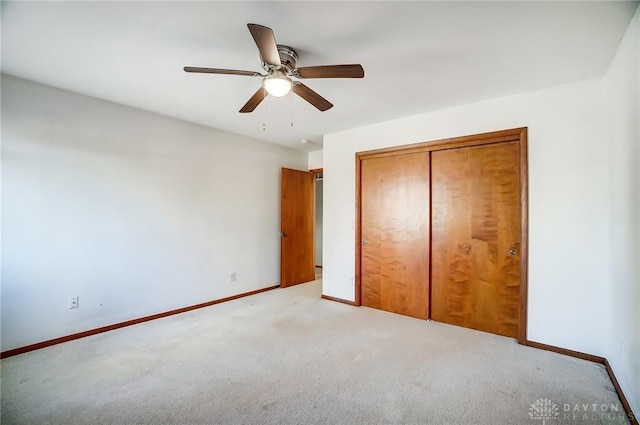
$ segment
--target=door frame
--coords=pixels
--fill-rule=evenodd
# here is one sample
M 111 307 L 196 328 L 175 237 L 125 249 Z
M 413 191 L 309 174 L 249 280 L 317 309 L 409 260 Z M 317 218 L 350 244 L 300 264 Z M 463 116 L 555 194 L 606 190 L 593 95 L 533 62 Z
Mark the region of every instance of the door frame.
M 527 333 L 528 279 L 528 176 L 527 127 L 516 128 L 486 133 L 437 140 L 407 145 L 361 152 L 357 152 L 355 156 L 356 184 L 355 202 L 356 206 L 355 229 L 355 298 L 354 305 L 362 306 L 361 295 L 361 241 L 362 237 L 361 220 L 361 164 L 363 160 L 373 158 L 421 152 L 493 144 L 517 141 L 519 148 L 520 183 L 521 231 L 520 285 L 519 300 L 519 324 L 517 340 L 519 344 L 526 345 Z M 427 316 L 431 319 L 431 308 Z M 431 253 L 429 263 L 431 269 Z
M 318 174 L 323 174 L 323 168 L 318 168 L 310 169 L 309 172 L 314 174 L 315 177 L 314 182 L 314 210 L 317 215 L 317 180 Z M 314 226 L 313 224 L 314 234 L 314 245 L 317 238 L 317 229 L 316 222 L 314 219 Z M 323 268 L 317 265 L 317 259 L 315 253 L 315 248 L 314 251 L 314 268 Z

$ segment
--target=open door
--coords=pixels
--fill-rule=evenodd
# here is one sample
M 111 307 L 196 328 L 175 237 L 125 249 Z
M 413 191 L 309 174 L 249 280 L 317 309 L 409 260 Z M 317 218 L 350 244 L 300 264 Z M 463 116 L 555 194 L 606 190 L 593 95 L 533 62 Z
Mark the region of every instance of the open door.
M 315 175 L 311 172 L 283 168 L 281 178 L 281 288 L 315 280 Z

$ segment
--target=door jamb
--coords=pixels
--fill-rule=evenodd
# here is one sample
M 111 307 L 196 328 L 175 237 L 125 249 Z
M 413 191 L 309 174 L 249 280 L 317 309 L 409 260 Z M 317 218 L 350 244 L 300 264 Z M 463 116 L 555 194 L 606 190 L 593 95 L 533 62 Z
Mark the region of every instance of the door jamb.
M 357 152 L 355 156 L 356 183 L 355 198 L 356 215 L 355 220 L 355 298 L 354 305 L 361 306 L 361 238 L 361 162 L 366 159 L 420 152 L 475 146 L 517 141 L 519 149 L 520 183 L 521 231 L 520 287 L 519 300 L 519 324 L 517 340 L 519 344 L 526 345 L 527 337 L 528 278 L 528 164 L 527 141 L 527 127 L 520 127 L 506 130 L 431 141 L 408 145 L 361 152 Z M 432 313 L 429 309 L 429 319 Z
M 315 250 L 315 244 L 317 236 L 316 221 L 314 216 L 313 230 L 314 240 L 314 270 L 318 267 L 317 262 Z M 317 212 L 317 180 L 314 179 L 314 214 L 318 213 Z M 317 175 L 323 173 L 323 168 L 318 168 L 310 169 L 309 172 L 313 174 L 317 177 Z

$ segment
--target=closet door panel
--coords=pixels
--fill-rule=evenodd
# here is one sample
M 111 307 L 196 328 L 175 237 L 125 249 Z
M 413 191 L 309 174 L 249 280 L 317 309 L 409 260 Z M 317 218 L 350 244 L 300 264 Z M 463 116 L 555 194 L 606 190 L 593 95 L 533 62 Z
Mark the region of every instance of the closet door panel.
M 361 161 L 361 289 L 362 305 L 423 319 L 428 317 L 429 299 L 429 152 L 414 153 L 370 158 Z
M 431 152 L 432 190 L 432 271 L 431 275 L 432 305 L 432 318 L 438 321 L 517 338 L 519 315 L 520 255 L 520 194 L 519 147 L 517 141 L 497 144 L 437 151 Z

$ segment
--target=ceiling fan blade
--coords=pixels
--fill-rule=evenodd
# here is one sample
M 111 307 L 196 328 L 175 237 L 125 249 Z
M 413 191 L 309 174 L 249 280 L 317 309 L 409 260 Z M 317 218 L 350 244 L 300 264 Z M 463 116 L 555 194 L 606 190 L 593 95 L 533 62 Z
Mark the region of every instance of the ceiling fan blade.
M 263 101 L 267 94 L 266 90 L 263 87 L 259 88 L 239 111 L 241 113 L 248 113 L 254 111 L 257 106 Z
M 293 85 L 292 91 L 301 97 L 321 111 L 325 111 L 333 107 L 333 104 L 332 104 L 317 93 L 305 85 L 301 83 L 296 81 Z
M 191 67 L 184 67 L 184 72 L 197 73 L 225 74 L 231 75 L 254 76 L 263 76 L 259 72 L 251 71 L 236 70 L 224 69 L 213 68 Z
M 304 67 L 296 69 L 298 78 L 364 78 L 364 70 L 360 64 L 348 64 L 346 65 L 338 65 L 318 66 Z
M 277 46 L 273 32 L 270 28 L 261 25 L 253 24 L 247 24 L 248 27 L 252 35 L 264 62 L 270 65 L 277 67 L 282 66 Z

